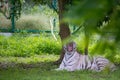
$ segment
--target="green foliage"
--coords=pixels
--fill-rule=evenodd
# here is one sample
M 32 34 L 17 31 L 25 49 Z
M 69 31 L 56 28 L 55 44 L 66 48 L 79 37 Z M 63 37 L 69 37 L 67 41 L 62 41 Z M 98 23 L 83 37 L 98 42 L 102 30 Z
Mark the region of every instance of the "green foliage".
M 9 8 L 9 12 L 10 16 L 9 20 L 13 14 L 14 14 L 14 15 L 17 20 L 20 16 L 21 14 L 21 10 L 22 2 L 25 0 L 8 0 Z
M 70 7 L 69 11 L 66 16 L 68 17 L 64 18 L 71 23 L 76 24 L 74 25 L 79 25 L 84 24 L 84 26 L 88 27 L 86 28 L 93 27 L 95 28 L 97 24 L 97 21 L 101 19 L 105 16 L 106 16 L 108 10 L 109 11 L 111 9 L 112 5 L 111 2 L 112 4 L 112 0 L 106 0 L 108 1 L 100 0 L 95 1 L 97 0 L 90 0 L 92 1 L 86 0 L 80 0 L 80 2 L 78 1 L 74 1 L 74 5 Z M 87 30 L 89 30 L 88 28 Z M 89 25 L 90 24 L 92 25 Z
M 39 37 L 35 36 L 37 37 L 29 36 L 30 35 L 26 36 L 22 36 L 20 35 L 14 36 L 16 35 L 9 37 L 5 37 L 1 36 L 0 39 L 0 55 L 3 56 L 31 56 L 37 54 L 58 54 L 60 53 L 60 49 L 61 47 L 60 42 L 53 40 L 55 39 L 51 37 L 53 36 L 49 37 L 47 35 L 43 35 Z
M 50 5 L 51 1 L 52 0 L 31 0 L 37 4 L 45 4 L 49 3 Z
M 42 15 L 40 14 L 44 15 L 43 14 L 49 17 L 57 17 L 57 13 L 55 12 L 50 8 L 49 7 L 48 5 L 40 5 L 42 4 L 31 6 L 34 4 L 30 3 L 32 4 L 24 3 L 24 6 L 22 6 L 22 13 L 25 14 L 32 14 L 30 15 L 34 14 L 38 14 Z
M 73 5 L 72 5 L 68 7 L 69 11 L 63 16 L 65 17 L 64 20 L 65 21 L 69 23 L 74 25 L 81 26 L 83 34 L 84 32 L 84 39 L 83 37 L 84 45 L 85 45 L 84 48 L 87 46 L 88 46 L 90 55 L 97 54 L 106 56 L 108 58 L 113 61 L 119 61 L 118 60 L 118 59 L 116 60 L 115 57 L 120 55 L 119 49 L 120 49 L 120 30 L 120 14 L 120 8 L 119 1 L 113 0 L 78 0 L 74 1 L 73 0 Z M 106 21 L 108 22 L 104 21 L 103 22 L 104 17 L 107 17 L 105 16 L 109 16 L 110 20 Z M 73 35 L 75 39 L 76 35 L 75 37 L 76 34 L 79 35 L 81 34 L 81 28 L 77 33 Z M 98 26 L 98 22 L 102 20 L 103 21 L 101 26 Z

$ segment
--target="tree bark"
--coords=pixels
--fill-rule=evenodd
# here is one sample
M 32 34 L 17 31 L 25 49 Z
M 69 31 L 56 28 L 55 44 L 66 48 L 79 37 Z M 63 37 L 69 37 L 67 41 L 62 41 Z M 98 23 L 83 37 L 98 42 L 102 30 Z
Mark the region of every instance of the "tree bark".
M 62 43 L 62 47 L 60 55 L 60 57 L 56 62 L 56 64 L 60 64 L 63 59 L 65 52 L 63 48 L 63 44 L 64 46 L 63 42 L 66 38 L 70 36 L 70 31 L 68 23 L 63 22 L 62 18 L 63 19 L 64 12 L 68 10 L 64 7 L 68 4 L 68 1 L 70 0 L 58 0 L 59 12 L 59 31 L 60 29 L 59 33 Z

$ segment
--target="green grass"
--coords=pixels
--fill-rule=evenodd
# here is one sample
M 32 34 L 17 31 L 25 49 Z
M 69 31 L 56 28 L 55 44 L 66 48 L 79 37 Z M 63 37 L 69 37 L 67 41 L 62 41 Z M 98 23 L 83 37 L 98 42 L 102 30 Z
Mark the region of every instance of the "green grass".
M 0 80 L 119 80 L 120 76 L 119 78 L 119 73 L 120 71 L 114 72 L 106 75 L 99 73 L 93 73 L 89 72 L 85 71 L 87 72 L 81 71 L 72 72 L 62 71 L 54 71 L 48 70 L 44 71 L 39 68 L 36 68 L 32 69 L 15 69 L 1 70 L 0 73 Z
M 15 63 L 16 65 L 12 67 L 2 68 L 0 66 L 0 80 L 119 80 L 120 76 L 119 77 L 120 69 L 119 67 L 118 70 L 114 72 L 103 72 L 97 73 L 99 72 L 82 71 L 76 71 L 72 72 L 64 71 L 55 71 L 54 68 L 55 70 L 58 66 L 53 64 L 53 62 L 57 60 L 58 58 L 58 56 L 54 55 L 38 55 L 40 56 L 28 57 L 30 58 L 8 57 L 0 57 L 0 64 L 1 66 L 2 62 L 7 63 L 9 63 L 5 65 L 10 65 L 11 62 L 12 63 L 14 64 Z M 17 58 L 17 59 L 15 62 L 14 59 L 15 59 Z M 36 58 L 37 60 L 37 61 L 35 60 Z

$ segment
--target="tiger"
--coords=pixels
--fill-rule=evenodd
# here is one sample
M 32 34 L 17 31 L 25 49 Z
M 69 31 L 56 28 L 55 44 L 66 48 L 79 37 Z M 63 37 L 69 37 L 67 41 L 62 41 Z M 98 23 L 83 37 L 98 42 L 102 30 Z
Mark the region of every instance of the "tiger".
M 59 67 L 60 68 L 55 69 L 58 70 L 65 70 L 69 71 L 84 70 L 89 70 L 98 72 L 102 71 L 107 67 L 112 71 L 116 70 L 115 69 L 115 65 L 112 63 L 107 59 L 101 56 L 96 56 L 90 57 L 90 56 L 78 53 L 76 49 L 76 44 L 75 42 L 72 42 L 68 43 L 68 44 L 64 46 L 65 54 L 63 59 Z

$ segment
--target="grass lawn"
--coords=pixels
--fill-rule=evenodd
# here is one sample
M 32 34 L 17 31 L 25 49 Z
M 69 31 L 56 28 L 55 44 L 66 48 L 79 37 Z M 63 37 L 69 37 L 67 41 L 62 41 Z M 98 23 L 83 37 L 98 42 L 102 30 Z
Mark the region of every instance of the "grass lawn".
M 113 72 L 106 72 L 106 71 L 98 73 L 97 72 L 83 71 L 76 71 L 72 72 L 64 71 L 55 71 L 54 69 L 58 67 L 58 66 L 53 64 L 53 60 L 54 61 L 58 59 L 58 56 L 54 55 L 43 55 L 39 56 L 27 57 L 22 58 L 24 57 L 0 57 L 0 80 L 120 80 L 120 68 L 117 68 L 119 69 Z

